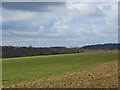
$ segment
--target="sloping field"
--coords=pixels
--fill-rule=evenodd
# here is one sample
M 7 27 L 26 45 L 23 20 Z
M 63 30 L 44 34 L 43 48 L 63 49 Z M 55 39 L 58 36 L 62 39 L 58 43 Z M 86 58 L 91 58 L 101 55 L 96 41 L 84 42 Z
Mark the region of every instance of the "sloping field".
M 3 66 L 3 87 L 96 87 L 117 87 L 117 67 L 118 53 L 116 52 L 96 52 L 92 53 L 88 53 L 72 54 L 55 55 L 45 56 L 40 56 L 13 58 L 4 59 L 2 60 Z M 104 85 L 96 85 L 97 83 L 99 84 L 104 81 Z M 105 65 L 105 69 L 104 67 Z

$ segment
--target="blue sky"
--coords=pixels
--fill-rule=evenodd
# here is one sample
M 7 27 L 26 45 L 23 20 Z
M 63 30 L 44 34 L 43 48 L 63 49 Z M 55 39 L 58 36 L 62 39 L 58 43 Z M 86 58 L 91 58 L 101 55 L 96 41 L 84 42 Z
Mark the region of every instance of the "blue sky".
M 3 45 L 27 46 L 31 45 L 32 46 L 44 47 L 55 46 L 78 47 L 90 44 L 107 43 L 117 43 L 118 41 L 118 3 L 103 3 L 91 2 L 87 3 L 73 2 L 28 2 L 3 2 L 2 5 L 2 29 L 3 41 Z

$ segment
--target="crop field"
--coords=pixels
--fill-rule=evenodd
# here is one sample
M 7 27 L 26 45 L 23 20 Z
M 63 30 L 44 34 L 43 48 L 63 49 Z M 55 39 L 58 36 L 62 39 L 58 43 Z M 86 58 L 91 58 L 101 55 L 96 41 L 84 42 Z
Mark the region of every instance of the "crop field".
M 50 88 L 60 87 L 66 88 L 68 87 L 73 88 L 100 87 L 106 88 L 107 87 L 117 87 L 118 85 L 117 80 L 118 82 L 118 74 L 117 70 L 118 66 L 118 52 L 91 52 L 87 53 L 69 54 L 54 55 L 42 56 L 32 56 L 26 57 L 10 58 L 2 59 L 2 67 L 3 73 L 2 71 L 3 77 L 2 76 L 3 82 L 3 87 L 21 87 L 32 88 L 30 87 L 39 88 L 45 87 Z

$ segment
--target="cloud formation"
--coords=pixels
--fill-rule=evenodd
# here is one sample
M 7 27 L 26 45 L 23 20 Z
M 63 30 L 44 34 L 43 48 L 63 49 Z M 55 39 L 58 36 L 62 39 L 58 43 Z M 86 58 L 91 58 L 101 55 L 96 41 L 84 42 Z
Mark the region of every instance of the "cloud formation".
M 69 47 L 76 46 L 80 46 L 88 44 L 106 43 L 113 42 L 117 42 L 118 35 L 117 22 L 118 16 L 117 9 L 117 3 L 97 3 L 91 2 L 93 3 L 63 2 L 56 2 L 41 2 L 37 3 L 29 2 L 16 3 L 10 2 L 5 2 L 7 3 L 3 3 L 3 27 L 2 25 L 3 32 L 3 44 L 6 45 L 21 45 L 44 46 L 65 46 Z
M 10 10 L 14 10 L 27 11 L 31 11 L 35 12 L 35 11 L 39 12 L 43 12 L 47 11 L 48 12 L 52 10 L 56 10 L 54 8 L 60 7 L 64 6 L 64 3 L 62 2 L 53 2 L 55 3 L 51 2 L 8 2 L 10 3 L 6 2 L 3 2 L 3 8 L 9 9 Z

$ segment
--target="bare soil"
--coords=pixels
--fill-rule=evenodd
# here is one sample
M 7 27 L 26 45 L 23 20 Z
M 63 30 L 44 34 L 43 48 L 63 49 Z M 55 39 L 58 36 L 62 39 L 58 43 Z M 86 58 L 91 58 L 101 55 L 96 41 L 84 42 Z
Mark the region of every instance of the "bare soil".
M 32 82 L 34 83 L 29 83 L 13 86 L 14 87 L 35 88 L 118 88 L 118 64 L 117 60 L 115 61 L 109 62 L 96 65 L 96 66 L 91 67 L 78 70 L 76 70 L 73 72 L 65 72 L 64 74 L 56 75 L 51 76 L 46 79 L 40 79 L 36 81 Z

